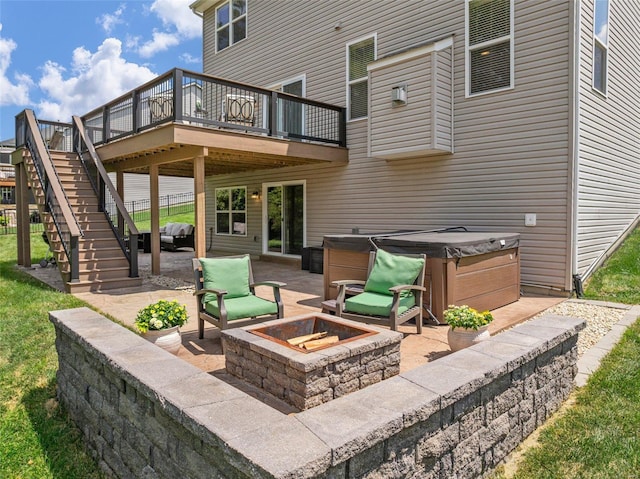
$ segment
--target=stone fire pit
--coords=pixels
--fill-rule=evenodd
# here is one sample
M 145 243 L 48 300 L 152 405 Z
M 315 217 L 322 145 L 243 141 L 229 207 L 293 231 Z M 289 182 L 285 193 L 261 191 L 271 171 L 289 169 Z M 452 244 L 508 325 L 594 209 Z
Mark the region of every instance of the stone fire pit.
M 399 374 L 401 333 L 375 327 L 321 313 L 314 313 L 270 321 L 258 325 L 222 331 L 222 340 L 227 372 L 261 389 L 301 410 L 305 410 Z M 319 346 L 307 350 L 303 345 L 292 345 L 286 340 L 311 335 L 315 333 L 326 333 L 326 337 L 337 336 L 337 342 L 324 345 L 321 337 Z

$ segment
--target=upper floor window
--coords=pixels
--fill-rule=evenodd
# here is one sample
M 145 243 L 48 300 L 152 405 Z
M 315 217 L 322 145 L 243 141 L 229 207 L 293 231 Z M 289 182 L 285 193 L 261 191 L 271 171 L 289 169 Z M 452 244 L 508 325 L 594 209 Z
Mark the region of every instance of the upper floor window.
M 372 36 L 347 45 L 347 101 L 348 117 L 350 120 L 367 117 L 368 115 L 368 76 L 367 65 L 376 59 L 376 37 Z
M 606 95 L 607 83 L 608 44 L 609 12 L 609 0 L 594 0 L 594 25 L 593 58 L 593 88 Z
M 492 91 L 513 88 L 513 68 L 514 58 L 513 45 L 514 41 L 513 30 L 513 5 L 512 0 L 468 0 L 466 6 L 466 88 L 467 96 Z
M 216 8 L 216 51 L 218 52 L 246 38 L 247 30 L 247 0 L 228 0 Z
M 237 235 L 246 236 L 247 217 L 246 206 L 246 187 L 233 187 L 231 188 L 218 188 L 215 190 L 216 204 L 216 234 L 221 235 Z

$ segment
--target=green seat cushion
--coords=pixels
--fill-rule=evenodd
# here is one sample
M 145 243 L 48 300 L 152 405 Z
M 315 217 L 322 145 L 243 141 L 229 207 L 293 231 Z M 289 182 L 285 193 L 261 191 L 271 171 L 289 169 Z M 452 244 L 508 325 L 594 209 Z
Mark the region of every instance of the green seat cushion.
M 239 319 L 270 314 L 276 314 L 278 311 L 277 303 L 257 297 L 252 295 L 242 297 L 238 297 L 229 299 L 225 296 L 224 304 L 227 311 L 227 318 L 229 321 Z M 220 314 L 217 302 L 215 300 L 205 304 L 205 311 L 220 319 Z
M 224 298 L 235 298 L 247 296 L 251 294 L 249 283 L 249 256 L 237 258 L 200 258 L 199 260 L 202 267 L 204 289 L 220 289 L 225 290 L 229 293 Z M 203 302 L 207 303 L 216 301 L 216 294 L 206 293 L 203 298 Z
M 393 297 L 387 294 L 383 294 L 372 292 L 363 292 L 363 293 L 353 296 L 345 300 L 345 311 L 355 313 L 371 316 L 377 316 L 388 317 L 390 314 Z M 410 296 L 401 297 L 398 309 L 398 315 L 402 314 L 415 305 L 415 298 L 413 294 L 408 295 Z
M 379 249 L 376 253 L 374 265 L 364 287 L 364 292 L 373 292 L 388 295 L 393 295 L 388 288 L 401 285 L 413 285 L 424 265 L 424 258 L 416 258 L 398 255 L 394 255 L 383 250 Z M 410 291 L 405 291 L 400 294 L 405 297 L 411 295 Z

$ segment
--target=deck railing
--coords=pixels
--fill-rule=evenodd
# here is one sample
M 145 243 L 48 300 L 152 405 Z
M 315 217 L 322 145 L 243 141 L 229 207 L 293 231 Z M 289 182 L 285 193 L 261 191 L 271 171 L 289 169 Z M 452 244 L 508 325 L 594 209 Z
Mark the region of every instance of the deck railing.
M 276 91 L 264 89 L 211 76 L 174 68 L 165 74 L 81 117 L 91 141 L 95 146 L 123 137 L 132 135 L 167 122 L 178 122 L 202 127 L 219 128 L 288 139 L 346 146 L 346 116 L 344 108 Z

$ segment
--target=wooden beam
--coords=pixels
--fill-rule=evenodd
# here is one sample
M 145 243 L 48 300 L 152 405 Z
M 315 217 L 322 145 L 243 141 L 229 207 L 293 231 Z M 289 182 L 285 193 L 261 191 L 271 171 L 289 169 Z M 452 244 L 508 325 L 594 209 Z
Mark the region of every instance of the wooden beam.
M 193 162 L 194 191 L 195 207 L 195 258 L 206 257 L 206 210 L 205 173 L 205 161 L 204 156 L 197 156 Z
M 160 275 L 160 248 L 159 215 L 159 183 L 158 178 L 159 174 L 158 169 L 158 165 L 152 165 L 150 168 L 149 178 L 150 182 L 151 220 L 150 224 L 151 234 L 151 271 L 153 275 Z
M 147 168 L 152 165 L 159 165 L 190 160 L 201 153 L 202 147 L 190 145 L 189 146 L 177 145 L 168 145 L 154 150 L 148 150 L 135 155 L 132 155 L 125 160 L 110 164 L 108 159 L 106 163 L 111 165 L 117 171 L 125 171 L 130 169 Z
M 29 209 L 29 193 L 27 172 L 25 161 L 16 165 L 16 210 L 17 232 L 18 254 L 18 264 L 27 267 L 31 266 L 30 226 Z

